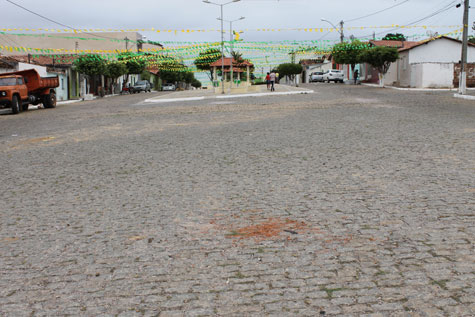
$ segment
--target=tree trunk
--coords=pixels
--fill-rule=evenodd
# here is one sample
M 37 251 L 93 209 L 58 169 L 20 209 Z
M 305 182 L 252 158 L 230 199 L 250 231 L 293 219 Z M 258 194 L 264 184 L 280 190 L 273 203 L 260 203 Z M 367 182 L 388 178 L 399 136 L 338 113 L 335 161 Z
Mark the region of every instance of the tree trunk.
M 379 85 L 380 87 L 384 87 L 384 79 L 385 75 L 381 73 L 379 73 Z

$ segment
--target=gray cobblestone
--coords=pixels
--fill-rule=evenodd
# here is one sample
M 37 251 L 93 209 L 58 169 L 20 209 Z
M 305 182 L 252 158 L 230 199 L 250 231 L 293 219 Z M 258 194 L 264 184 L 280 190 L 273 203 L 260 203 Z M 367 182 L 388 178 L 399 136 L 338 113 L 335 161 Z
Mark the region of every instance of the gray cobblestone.
M 473 316 L 475 292 L 474 244 L 475 167 L 475 108 L 472 101 L 456 100 L 446 93 L 406 92 L 353 86 L 324 84 L 313 86 L 317 94 L 239 99 L 222 106 L 205 101 L 156 105 L 142 103 L 143 95 L 130 95 L 23 113 L 18 116 L 0 115 L 0 181 L 3 187 L 0 199 L 0 316 L 271 316 L 313 316 L 323 310 L 327 316 Z

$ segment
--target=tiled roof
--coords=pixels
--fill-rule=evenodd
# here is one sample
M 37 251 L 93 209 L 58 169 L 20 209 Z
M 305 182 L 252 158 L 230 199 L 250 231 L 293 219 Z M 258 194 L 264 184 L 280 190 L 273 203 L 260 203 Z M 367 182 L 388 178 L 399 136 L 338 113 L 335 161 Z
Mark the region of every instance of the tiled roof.
M 419 42 L 418 41 L 416 45 L 409 46 L 411 47 L 406 47 L 399 49 L 400 52 L 409 50 L 416 47 L 426 44 L 439 39 L 443 38 L 445 39 L 454 41 L 459 43 L 462 44 L 462 41 L 450 37 L 444 36 L 440 36 L 438 37 L 432 38 Z M 473 44 L 469 42 L 468 45 L 474 47 L 475 47 L 475 44 Z
M 231 61 L 233 61 L 233 65 L 236 65 L 237 63 L 233 58 L 229 57 L 225 57 L 224 60 L 224 66 L 226 67 L 230 67 L 231 65 Z M 211 67 L 217 66 L 216 67 L 222 66 L 222 60 L 221 58 L 215 62 L 210 64 Z M 248 61 L 243 61 L 245 62 L 239 63 L 239 66 L 253 66 L 253 64 Z
M 421 42 L 411 41 L 405 41 L 387 40 L 371 40 L 369 41 L 370 45 L 379 46 L 390 47 L 394 47 L 399 49 L 402 48 L 407 48 L 412 47 L 419 44 Z
M 324 62 L 324 57 L 317 59 L 308 59 L 300 60 L 300 64 L 305 66 L 309 65 L 320 64 Z
M 146 70 L 153 74 L 158 75 L 160 71 L 159 70 L 157 67 L 147 67 Z
M 44 56 L 46 55 L 36 56 L 31 55 L 29 56 L 27 55 L 9 56 L 9 59 L 24 63 L 29 63 L 44 66 L 70 66 L 73 64 L 74 60 L 80 57 L 80 55 L 64 54 L 65 55 Z

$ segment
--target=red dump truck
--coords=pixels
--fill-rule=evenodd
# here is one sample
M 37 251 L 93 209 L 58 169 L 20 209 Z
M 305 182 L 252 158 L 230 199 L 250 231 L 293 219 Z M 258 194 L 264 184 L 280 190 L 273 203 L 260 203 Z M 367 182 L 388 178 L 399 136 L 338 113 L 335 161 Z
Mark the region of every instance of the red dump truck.
M 59 87 L 59 81 L 58 77 L 41 77 L 36 70 L 32 69 L 20 71 L 0 74 L 0 105 L 6 106 L 7 108 L 11 108 L 13 113 L 16 114 L 28 110 L 29 104 L 37 105 L 42 103 L 45 108 L 52 108 L 56 107 L 56 96 L 54 88 Z

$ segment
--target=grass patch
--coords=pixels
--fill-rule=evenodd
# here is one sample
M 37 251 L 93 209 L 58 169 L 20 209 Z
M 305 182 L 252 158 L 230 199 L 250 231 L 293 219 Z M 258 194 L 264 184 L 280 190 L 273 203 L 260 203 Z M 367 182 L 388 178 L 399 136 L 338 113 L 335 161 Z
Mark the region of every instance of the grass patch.
M 431 283 L 433 285 L 437 285 L 444 290 L 447 290 L 446 283 L 450 280 L 432 280 Z
M 325 291 L 327 293 L 328 299 L 332 299 L 333 297 L 333 293 L 338 291 L 342 291 L 346 289 L 344 288 L 338 288 L 330 289 L 325 287 L 321 287 L 320 289 L 321 291 Z
M 246 277 L 242 274 L 242 273 L 238 271 L 235 275 L 235 278 L 242 279 Z

